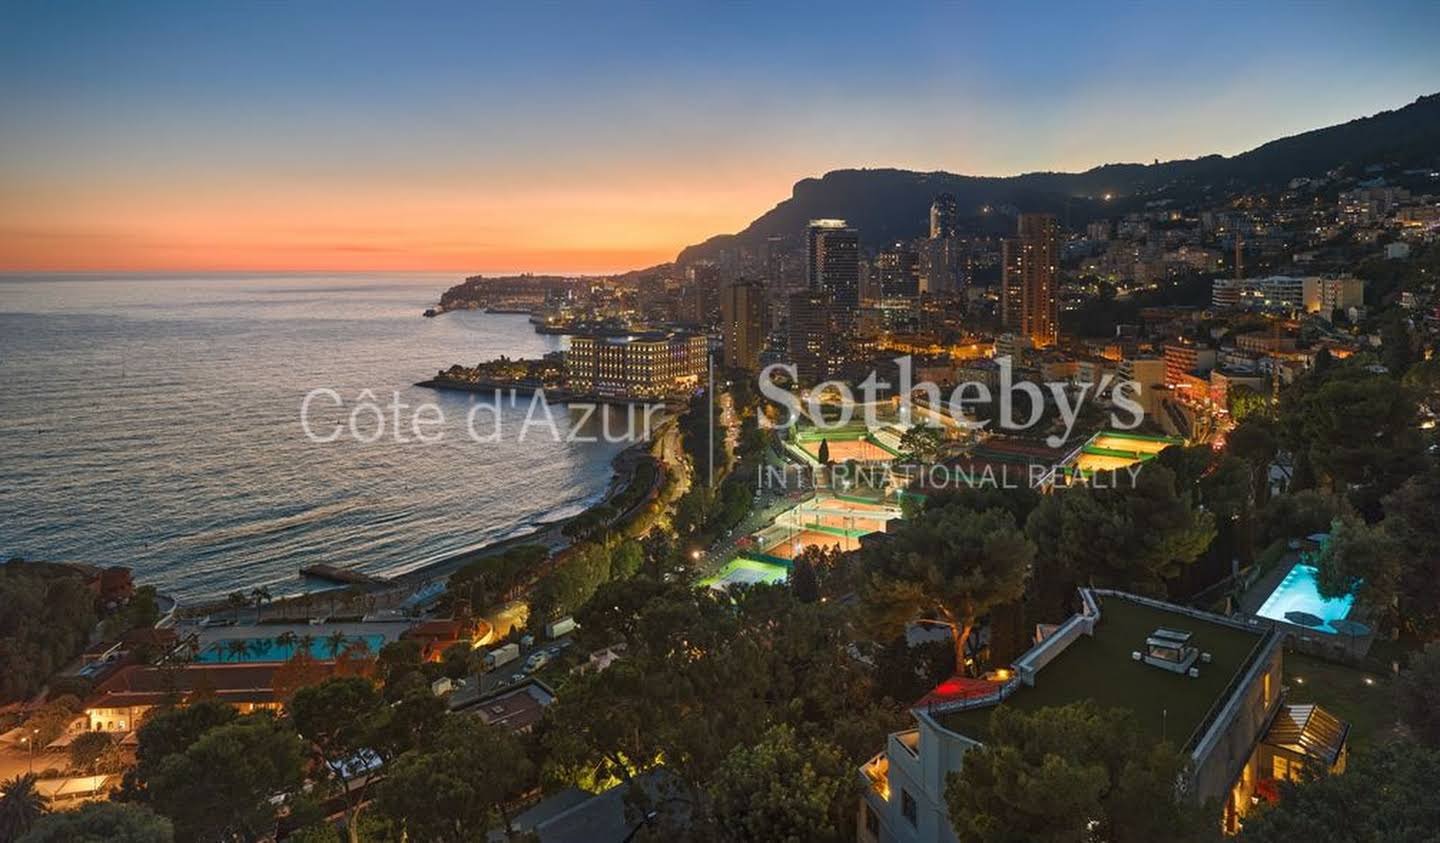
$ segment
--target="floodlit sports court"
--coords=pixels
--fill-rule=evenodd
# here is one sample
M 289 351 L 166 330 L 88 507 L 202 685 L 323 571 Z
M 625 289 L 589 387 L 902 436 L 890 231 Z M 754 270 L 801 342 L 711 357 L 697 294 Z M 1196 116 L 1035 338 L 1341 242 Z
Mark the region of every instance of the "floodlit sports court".
M 863 462 L 893 459 L 893 454 L 867 438 L 855 439 L 827 439 L 802 442 L 801 447 L 818 461 L 821 443 L 828 442 L 829 458 L 833 463 L 842 463 L 852 460 Z
M 772 584 L 784 582 L 788 576 L 788 568 L 782 565 L 740 557 L 729 562 L 714 575 L 699 581 L 699 585 L 723 591 L 736 584 Z
M 823 532 L 840 531 L 843 535 L 856 538 L 861 535 L 884 530 L 887 522 L 901 516 L 898 506 L 821 493 L 777 517 L 775 525 L 798 529 L 818 529 Z
M 851 460 L 863 463 L 889 461 L 899 456 L 899 427 L 888 425 L 872 430 L 863 425 L 850 425 L 834 429 L 824 430 L 812 428 L 794 432 L 793 440 L 787 443 L 791 451 L 808 463 L 818 465 L 822 442 L 827 446 L 829 461 L 834 464 L 842 464 Z
M 1087 476 L 1096 472 L 1120 470 L 1132 465 L 1153 459 L 1166 448 L 1183 443 L 1179 439 L 1103 431 L 1093 436 L 1076 452 L 1069 462 L 1069 467 L 1080 474 Z
M 791 561 L 808 547 L 838 548 L 843 551 L 856 550 L 859 546 L 858 538 L 816 530 L 788 530 L 777 542 L 764 548 L 764 555 Z

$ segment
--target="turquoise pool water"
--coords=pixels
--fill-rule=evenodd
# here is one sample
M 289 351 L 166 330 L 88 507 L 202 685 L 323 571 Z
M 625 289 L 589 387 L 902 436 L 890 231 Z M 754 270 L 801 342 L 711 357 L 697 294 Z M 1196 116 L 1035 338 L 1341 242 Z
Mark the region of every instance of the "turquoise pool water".
M 197 662 L 221 663 L 283 661 L 288 659 L 299 649 L 299 645 L 282 645 L 274 638 L 248 638 L 244 639 L 226 639 L 212 643 L 198 654 Z M 368 646 L 370 655 L 378 654 L 385 641 L 385 636 L 377 634 L 346 636 L 346 644 L 339 647 L 342 652 L 345 646 L 361 642 Z M 310 643 L 309 652 L 315 659 L 326 660 L 334 658 L 331 644 L 326 638 L 318 636 Z M 247 647 L 243 654 L 233 653 L 229 649 L 231 641 L 243 641 Z
M 1354 600 L 1353 595 L 1328 600 L 1320 595 L 1316 582 L 1317 569 L 1312 565 L 1296 564 L 1257 611 L 1258 615 L 1275 620 L 1290 622 L 1285 615 L 1291 612 L 1304 612 L 1319 618 L 1324 622 L 1321 626 L 1307 627 L 1316 631 L 1331 634 L 1337 632 L 1328 625 L 1330 621 L 1344 618 L 1349 614 Z

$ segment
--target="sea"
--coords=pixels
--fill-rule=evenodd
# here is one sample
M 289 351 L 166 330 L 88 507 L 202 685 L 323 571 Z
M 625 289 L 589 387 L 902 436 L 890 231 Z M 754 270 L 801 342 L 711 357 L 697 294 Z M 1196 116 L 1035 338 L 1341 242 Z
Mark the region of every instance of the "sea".
M 563 348 L 567 338 L 535 334 L 526 316 L 467 311 L 424 319 L 421 312 L 458 278 L 445 275 L 68 275 L 0 276 L 0 557 L 130 566 L 138 579 L 188 603 L 263 586 L 277 596 L 313 589 L 297 575 L 301 566 L 324 563 L 382 576 L 409 572 L 464 551 L 531 532 L 579 512 L 603 496 L 612 478 L 611 460 L 627 443 L 610 441 L 626 430 L 623 418 L 602 433 L 598 417 L 565 406 L 535 405 L 531 396 L 472 395 L 413 386 L 455 363 L 470 365 L 499 356 L 534 357 Z

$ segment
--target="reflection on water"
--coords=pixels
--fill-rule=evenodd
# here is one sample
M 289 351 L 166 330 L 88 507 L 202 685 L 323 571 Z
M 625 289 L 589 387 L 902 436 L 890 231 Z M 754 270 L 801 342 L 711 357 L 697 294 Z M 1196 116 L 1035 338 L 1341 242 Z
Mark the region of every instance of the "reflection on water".
M 0 487 L 0 554 L 133 566 L 140 577 L 191 599 L 269 583 L 276 592 L 299 588 L 296 569 L 307 564 L 354 565 L 369 573 L 396 572 L 507 536 L 532 531 L 536 523 L 573 513 L 605 492 L 618 444 L 557 440 L 533 427 L 520 442 L 529 399 L 500 409 L 500 441 L 479 444 L 466 435 L 466 415 L 481 396 L 428 390 L 410 385 L 456 362 L 470 365 L 503 354 L 534 357 L 563 348 L 564 338 L 534 334 L 525 316 L 459 312 L 428 320 L 418 316 L 454 278 L 223 276 L 192 278 L 0 278 L 0 457 L 7 479 Z M 323 445 L 306 440 L 298 409 L 308 390 L 332 388 L 351 401 L 367 388 L 385 405 L 395 391 L 406 405 L 434 402 L 447 415 L 443 440 L 433 446 L 386 436 L 368 445 L 345 437 Z M 603 416 L 552 406 L 556 426 L 586 438 L 603 435 Z M 624 428 L 624 407 L 607 410 L 612 431 Z

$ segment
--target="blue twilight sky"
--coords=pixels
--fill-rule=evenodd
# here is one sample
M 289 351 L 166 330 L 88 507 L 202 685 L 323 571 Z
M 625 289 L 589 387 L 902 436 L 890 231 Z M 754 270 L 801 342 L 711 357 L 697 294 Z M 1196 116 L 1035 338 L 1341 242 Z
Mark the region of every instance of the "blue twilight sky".
M 1242 151 L 1269 139 L 1398 106 L 1440 89 L 1440 3 L 816 4 L 192 3 L 0 1 L 0 269 L 79 268 L 507 269 L 604 270 L 655 262 L 708 235 L 737 229 L 784 197 L 794 180 L 844 166 L 890 166 L 994 175 Z

